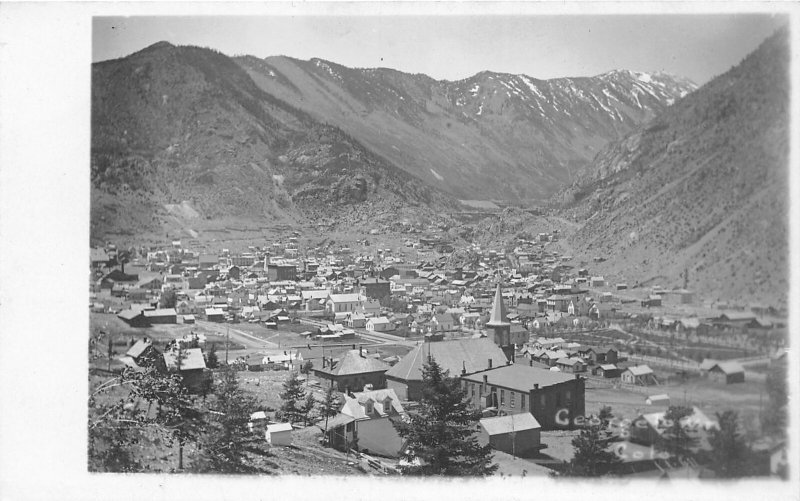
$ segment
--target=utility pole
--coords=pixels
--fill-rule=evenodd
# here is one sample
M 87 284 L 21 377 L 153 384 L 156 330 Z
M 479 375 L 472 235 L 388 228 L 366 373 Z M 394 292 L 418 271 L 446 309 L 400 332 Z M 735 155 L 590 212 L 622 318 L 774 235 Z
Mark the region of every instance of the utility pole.
M 226 342 L 225 361 L 226 365 L 228 365 L 229 342 L 229 326 L 226 326 Z

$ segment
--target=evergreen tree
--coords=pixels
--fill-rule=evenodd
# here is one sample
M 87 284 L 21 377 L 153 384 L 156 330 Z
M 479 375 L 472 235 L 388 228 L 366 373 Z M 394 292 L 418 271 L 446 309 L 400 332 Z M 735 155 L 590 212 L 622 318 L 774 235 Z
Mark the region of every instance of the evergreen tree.
M 308 392 L 301 408 L 303 414 L 306 426 L 313 424 L 315 420 L 314 414 L 316 409 L 317 403 L 312 393 Z
M 306 397 L 306 393 L 296 372 L 291 372 L 289 377 L 283 384 L 283 391 L 280 395 L 282 402 L 280 410 L 285 419 L 287 419 L 292 423 L 303 421 L 305 419 L 304 404 Z
M 574 448 L 574 455 L 563 474 L 570 476 L 577 476 L 594 477 L 606 475 L 612 472 L 613 467 L 621 462 L 620 458 L 613 452 L 607 450 L 608 442 L 602 435 L 603 425 L 588 425 L 571 441 Z
M 206 364 L 209 369 L 214 369 L 219 367 L 219 362 L 218 357 L 216 353 L 216 343 L 211 343 L 207 356 Z
M 339 413 L 340 405 L 340 401 L 333 386 L 330 386 L 326 392 L 325 398 L 321 405 L 321 413 L 323 416 L 330 417 L 335 416 Z
M 694 449 L 698 442 L 698 438 L 690 434 L 682 421 L 684 418 L 692 415 L 694 411 L 692 407 L 678 406 L 670 406 L 664 416 L 663 421 L 659 426 L 664 426 L 665 428 L 656 447 L 660 451 L 666 452 L 672 456 L 680 460 L 691 459 L 694 455 Z
M 182 465 L 180 460 L 183 445 L 191 441 L 196 441 L 203 423 L 203 415 L 198 407 L 196 397 L 192 396 L 181 383 L 181 378 L 176 374 L 165 375 L 151 367 L 142 371 L 126 370 L 119 376 L 112 378 L 93 388 L 89 398 L 89 442 L 89 469 L 95 471 L 132 472 L 147 469 L 133 454 L 133 446 L 145 437 L 158 437 L 164 445 L 173 446 L 176 442 L 179 447 L 179 469 Z M 119 400 L 109 401 L 108 395 L 113 391 L 123 393 Z
M 409 415 L 407 420 L 394 421 L 394 425 L 400 435 L 407 442 L 407 447 L 401 456 L 407 464 L 400 467 L 401 473 L 409 475 L 478 476 L 490 475 L 497 469 L 497 465 L 491 465 L 492 455 L 490 446 L 480 446 L 477 441 L 475 423 L 480 417 L 480 412 L 470 406 L 458 379 L 449 377 L 449 371 L 444 371 L 432 357 L 423 367 L 423 388 L 419 411 Z
M 709 442 L 712 447 L 712 459 L 711 468 L 719 478 L 738 478 L 756 473 L 752 464 L 753 454 L 751 448 L 746 444 L 739 428 L 738 415 L 735 411 L 727 411 L 716 414 L 720 429 L 712 429 Z
M 251 415 L 257 408 L 256 402 L 240 388 L 237 379 L 237 372 L 230 366 L 226 366 L 222 374 L 222 379 L 214 394 L 214 398 L 209 406 L 210 414 L 204 435 L 201 440 L 199 455 L 192 468 L 197 472 L 220 473 L 245 473 L 258 471 L 247 453 L 257 449 L 258 437 L 250 432 L 248 425 Z

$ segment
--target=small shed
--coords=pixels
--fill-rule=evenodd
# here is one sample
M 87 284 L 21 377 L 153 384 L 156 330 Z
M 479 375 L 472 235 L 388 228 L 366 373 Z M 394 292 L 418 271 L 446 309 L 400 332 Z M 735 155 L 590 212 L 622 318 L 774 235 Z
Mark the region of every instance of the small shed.
M 541 426 L 532 414 L 527 412 L 510 415 L 484 418 L 479 421 L 480 432 L 478 440 L 481 445 L 490 444 L 494 449 L 518 456 L 528 456 L 536 454 L 542 447 L 540 440 Z
M 709 379 L 717 382 L 726 384 L 741 383 L 745 381 L 745 373 L 744 369 L 738 361 L 727 361 L 725 362 L 719 362 L 712 367 L 708 372 Z
M 620 369 L 616 365 L 612 364 L 600 364 L 592 369 L 593 375 L 599 376 L 605 378 L 614 378 L 619 377 L 620 373 Z
M 291 423 L 276 423 L 267 425 L 265 435 L 265 437 L 268 443 L 273 446 L 288 446 L 292 445 L 292 427 Z
M 645 400 L 646 405 L 667 406 L 667 408 L 670 404 L 670 398 L 668 394 L 660 394 L 654 395 L 648 396 Z

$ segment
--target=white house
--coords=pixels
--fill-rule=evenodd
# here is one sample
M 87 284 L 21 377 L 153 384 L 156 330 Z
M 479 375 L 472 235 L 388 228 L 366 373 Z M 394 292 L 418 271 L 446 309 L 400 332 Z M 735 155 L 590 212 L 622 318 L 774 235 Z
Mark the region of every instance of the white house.
M 405 418 L 406 414 L 393 388 L 353 393 L 353 397 L 344 394 L 344 403 L 340 413 L 329 421 L 328 426 L 329 439 L 335 447 L 348 447 L 356 440 L 360 451 L 381 456 L 392 457 L 397 457 L 402 449 L 403 441 L 392 424 L 393 420 Z
M 267 425 L 265 436 L 268 443 L 273 446 L 288 446 L 292 445 L 292 425 L 289 423 L 277 423 L 273 424 Z
M 394 324 L 390 320 L 385 317 L 375 317 L 367 320 L 366 325 L 366 330 L 371 331 L 383 332 L 393 330 Z
M 355 292 L 350 294 L 330 294 L 326 304 L 326 310 L 330 313 L 354 312 L 361 304 L 361 296 Z

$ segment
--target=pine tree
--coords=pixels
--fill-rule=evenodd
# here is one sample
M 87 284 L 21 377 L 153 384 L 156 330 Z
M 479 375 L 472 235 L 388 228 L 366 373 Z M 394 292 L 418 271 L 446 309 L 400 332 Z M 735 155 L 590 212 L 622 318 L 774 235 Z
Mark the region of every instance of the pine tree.
M 336 416 L 339 412 L 340 405 L 340 401 L 333 386 L 330 386 L 326 392 L 325 398 L 321 405 L 321 415 L 328 417 Z
M 615 453 L 607 450 L 608 442 L 602 435 L 603 426 L 596 426 L 588 425 L 571 441 L 575 451 L 573 457 L 564 473 L 568 476 L 577 476 L 594 477 L 606 475 L 612 472 L 613 467 L 622 461 Z
M 221 473 L 245 473 L 258 471 L 247 453 L 257 448 L 258 438 L 249 431 L 250 416 L 257 408 L 256 402 L 239 387 L 236 370 L 227 365 L 222 373 L 222 380 L 215 392 L 213 401 L 209 406 L 211 416 L 200 444 L 199 456 L 193 465 L 193 469 L 198 472 Z
M 756 473 L 752 463 L 753 457 L 751 448 L 746 444 L 739 428 L 738 415 L 735 411 L 726 411 L 722 414 L 716 413 L 719 429 L 712 429 L 709 442 L 712 447 L 712 461 L 711 468 L 719 478 L 738 478 Z
M 664 416 L 663 421 L 664 430 L 656 447 L 660 451 L 666 452 L 679 460 L 690 459 L 694 457 L 694 449 L 698 442 L 698 437 L 689 434 L 686 427 L 682 421 L 684 418 L 692 415 L 694 411 L 691 407 L 679 406 L 670 406 Z
M 280 409 L 283 416 L 292 423 L 303 421 L 305 419 L 305 415 L 303 407 L 303 403 L 306 398 L 306 393 L 296 372 L 291 372 L 289 378 L 284 382 L 283 387 L 284 391 L 279 395 L 283 402 Z
M 423 388 L 419 411 L 409 415 L 408 419 L 394 422 L 395 427 L 402 438 L 406 440 L 407 447 L 401 456 L 408 464 L 400 467 L 401 473 L 408 475 L 481 476 L 490 475 L 497 469 L 497 465 L 491 465 L 492 455 L 490 446 L 480 446 L 477 441 L 475 423 L 480 417 L 480 412 L 470 406 L 458 379 L 449 377 L 449 371 L 444 371 L 432 357 L 423 367 Z
M 302 405 L 301 410 L 303 414 L 306 426 L 313 424 L 315 420 L 314 414 L 317 406 L 317 402 L 312 393 L 308 392 Z
M 206 366 L 210 369 L 214 369 L 219 367 L 219 361 L 216 352 L 216 344 L 212 343 L 207 354 Z

